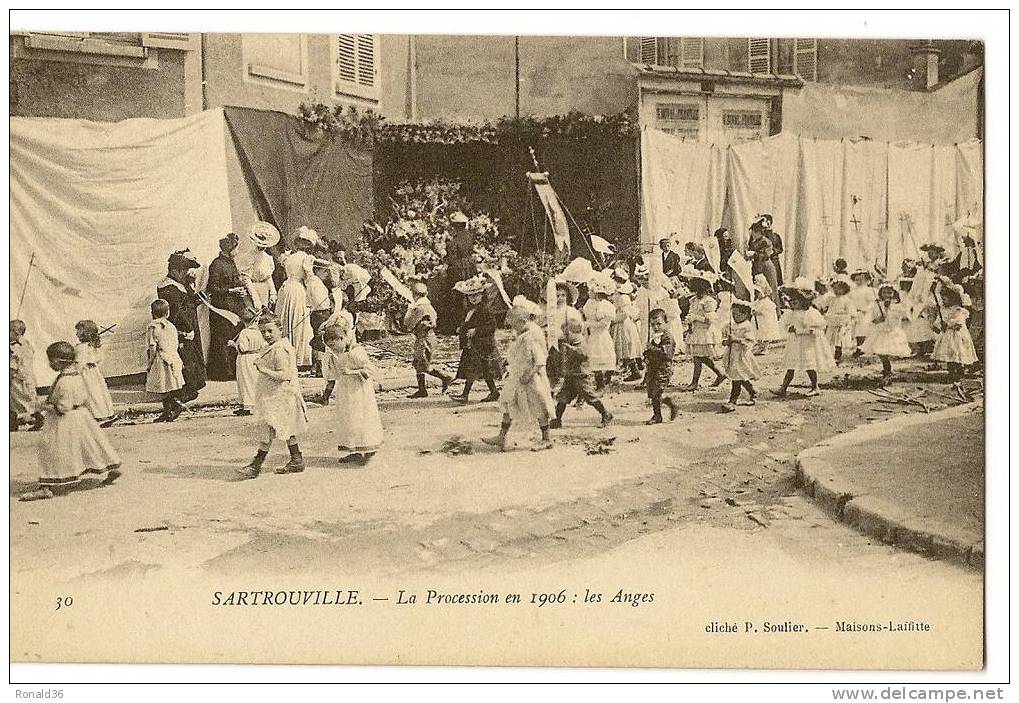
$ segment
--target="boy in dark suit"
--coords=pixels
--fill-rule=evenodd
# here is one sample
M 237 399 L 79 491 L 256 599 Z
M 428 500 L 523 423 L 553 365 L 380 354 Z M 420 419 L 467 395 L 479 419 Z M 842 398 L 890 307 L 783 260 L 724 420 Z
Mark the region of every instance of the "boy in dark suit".
M 670 409 L 670 421 L 675 419 L 679 409 L 671 398 L 663 396 L 665 390 L 671 382 L 675 349 L 675 342 L 669 332 L 667 315 L 662 309 L 656 308 L 649 314 L 651 334 L 647 349 L 644 354 L 647 367 L 647 392 L 652 405 L 653 415 L 646 425 L 663 423 L 661 408 L 663 404 Z
M 590 405 L 601 414 L 601 427 L 608 425 L 614 417 L 606 409 L 599 398 L 595 388 L 586 351 L 583 344 L 583 323 L 578 320 L 568 320 L 565 337 L 560 343 L 561 374 L 563 383 L 556 397 L 556 417 L 550 423 L 550 429 L 561 429 L 563 415 L 569 403 L 577 399 Z

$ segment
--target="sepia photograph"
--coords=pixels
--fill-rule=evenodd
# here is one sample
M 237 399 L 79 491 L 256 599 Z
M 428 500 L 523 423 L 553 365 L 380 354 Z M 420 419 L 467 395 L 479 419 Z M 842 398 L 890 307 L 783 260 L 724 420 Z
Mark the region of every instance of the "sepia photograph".
M 944 28 L 873 36 L 847 23 L 844 36 L 770 22 L 753 37 L 732 31 L 721 10 L 711 32 L 685 32 L 682 17 L 613 35 L 612 12 L 592 31 L 574 34 L 532 9 L 532 31 L 513 35 L 494 18 L 417 34 L 377 30 L 362 16 L 343 33 L 343 13 L 294 12 L 287 25 L 247 27 L 244 12 L 224 12 L 226 28 L 199 32 L 208 13 L 183 11 L 177 24 L 82 11 L 68 27 L 57 12 L 9 24 L 9 396 L 10 662 L 17 664 L 292 664 L 979 672 L 985 665 L 985 372 L 987 291 L 985 260 L 1005 251 L 985 246 L 985 38 Z

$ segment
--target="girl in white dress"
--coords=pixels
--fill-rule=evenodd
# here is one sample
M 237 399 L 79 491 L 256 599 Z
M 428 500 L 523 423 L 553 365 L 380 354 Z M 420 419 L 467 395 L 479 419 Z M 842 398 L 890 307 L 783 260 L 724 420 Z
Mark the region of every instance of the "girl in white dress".
M 754 279 L 754 299 L 751 304 L 752 314 L 752 319 L 755 329 L 757 341 L 752 352 L 756 355 L 764 354 L 772 343 L 786 339 L 779 325 L 777 308 L 771 294 L 770 288 L 764 275 L 758 274 Z
M 745 405 L 755 405 L 756 393 L 752 382 L 760 377 L 760 370 L 754 357 L 753 351 L 757 337 L 752 320 L 752 305 L 746 301 L 735 300 L 732 307 L 732 321 L 728 323 L 723 331 L 723 344 L 727 347 L 723 357 L 725 372 L 731 382 L 731 390 L 728 402 L 720 412 L 732 412 L 736 410 L 738 400 L 743 389 L 748 392 L 748 400 Z
M 890 282 L 884 282 L 877 288 L 878 301 L 869 308 L 861 311 L 861 316 L 870 321 L 870 330 L 862 346 L 863 353 L 879 355 L 882 365 L 881 381 L 886 384 L 892 376 L 891 357 L 908 357 L 912 354 L 905 331 L 905 324 L 909 319 L 908 310 L 903 306 L 896 286 Z
M 153 422 L 172 422 L 178 417 L 185 407 L 177 397 L 184 384 L 183 370 L 184 364 L 179 352 L 179 337 L 177 328 L 168 320 L 169 306 L 167 300 L 157 299 L 151 303 L 150 307 L 152 319 L 146 331 L 148 366 L 146 380 L 146 391 L 159 395 L 163 406 L 163 413 Z
M 611 377 L 616 368 L 617 362 L 614 345 L 609 329 L 617 312 L 608 297 L 615 291 L 615 283 L 609 278 L 599 275 L 588 283 L 590 298 L 585 304 L 583 310 L 587 334 L 586 347 L 591 369 L 595 377 L 596 390 L 601 390 L 606 384 L 611 382 Z
M 258 316 L 249 308 L 244 311 L 242 318 L 245 324 L 235 339 L 228 343 L 237 349 L 236 371 L 238 388 L 238 400 L 240 407 L 234 411 L 234 415 L 247 416 L 252 414 L 255 404 L 255 398 L 258 374 L 255 362 L 265 343 L 258 326 Z
M 872 286 L 874 276 L 868 271 L 861 268 L 852 273 L 851 280 L 854 286 L 849 295 L 852 303 L 857 313 L 854 323 L 854 333 L 857 348 L 853 354 L 854 358 L 863 355 L 862 346 L 869 333 L 871 322 L 869 311 L 872 310 L 877 299 L 875 290 Z
M 76 366 L 74 349 L 66 342 L 57 342 L 46 348 L 50 368 L 59 373 L 52 385 L 46 404 L 47 416 L 39 446 L 39 489 L 20 495 L 20 500 L 41 500 L 76 489 L 113 483 L 120 475 L 120 457 L 103 434 L 88 408 L 89 394 Z
M 913 287 L 914 279 L 909 277 L 902 277 L 897 280 L 903 304 L 908 314 L 909 318 L 905 325 L 906 336 L 911 348 L 917 356 L 923 356 L 931 350 L 936 336 L 930 322 L 925 315 L 928 306 L 929 290 L 925 297 Z
M 697 391 L 703 366 L 707 366 L 717 375 L 712 387 L 720 386 L 726 379 L 725 374 L 715 365 L 713 358 L 719 355 L 722 340 L 721 329 L 717 323 L 717 302 L 712 294 L 712 284 L 710 280 L 702 276 L 700 272 L 686 269 L 682 275 L 687 280 L 689 288 L 696 297 L 691 303 L 686 319 L 689 325 L 687 344 L 688 354 L 693 357 L 693 377 L 686 390 L 692 392 Z
M 34 368 L 35 358 L 34 347 L 26 336 L 26 325 L 24 320 L 10 320 L 9 329 L 9 356 L 10 368 L 9 385 L 10 429 L 15 432 L 23 422 L 30 423 L 30 429 L 34 431 L 40 429 L 44 421 L 44 417 L 39 408 L 36 377 Z
M 311 344 L 314 332 L 312 328 L 306 283 L 313 274 L 314 257 L 306 251 L 312 247 L 317 239 L 315 232 L 305 228 L 299 231 L 295 244 L 295 250 L 287 255 L 282 262 L 287 278 L 279 289 L 276 311 L 284 335 L 290 342 L 295 351 L 298 368 L 312 365 L 312 351 Z
M 826 321 L 819 311 L 810 304 L 815 294 L 813 282 L 801 277 L 796 279 L 793 286 L 782 287 L 781 291 L 789 301 L 789 308 L 783 316 L 780 325 L 787 330 L 787 337 L 784 363 L 786 371 L 780 388 L 772 392 L 778 396 L 785 396 L 796 371 L 805 371 L 811 384 L 807 396 L 815 396 L 819 394 L 818 381 L 818 371 L 830 370 L 835 363 L 825 335 Z
M 356 343 L 346 322 L 342 322 L 325 328 L 323 332 L 323 339 L 328 351 L 323 361 L 323 374 L 334 382 L 336 416 L 332 427 L 342 461 L 365 463 L 378 451 L 383 441 L 383 431 L 374 388 L 374 367 L 364 347 Z
M 619 286 L 613 301 L 615 308 L 615 315 L 610 330 L 613 340 L 617 363 L 621 364 L 623 370 L 627 375 L 624 380 L 629 381 L 640 380 L 640 374 L 637 361 L 643 357 L 644 345 L 639 333 L 636 322 L 639 317 L 631 296 L 636 291 L 632 283 L 626 282 Z
M 278 437 L 285 437 L 291 458 L 285 466 L 276 469 L 277 474 L 299 473 L 306 467 L 296 438 L 307 428 L 307 412 L 300 385 L 295 352 L 288 339 L 283 336 L 279 321 L 274 317 L 262 317 L 258 327 L 267 346 L 257 355 L 255 366 L 259 373 L 256 385 L 255 412 L 258 419 L 262 436 L 256 455 L 250 463 L 237 471 L 241 478 L 252 479 L 258 476 L 274 440 Z
M 79 341 L 75 348 L 76 363 L 89 395 L 89 409 L 101 427 L 109 427 L 119 419 L 115 414 L 111 395 L 101 369 L 103 358 L 98 327 L 93 320 L 80 320 L 75 327 L 76 335 Z
M 687 353 L 681 309 L 679 301 L 687 291 L 679 282 L 679 278 L 674 279 L 665 279 L 660 288 L 659 298 L 655 299 L 653 290 L 652 301 L 666 314 L 668 330 L 675 344 L 675 351 L 676 357 Z
M 832 285 L 833 298 L 828 306 L 825 314 L 826 328 L 825 334 L 829 344 L 834 349 L 834 360 L 837 365 L 841 361 L 843 353 L 855 349 L 856 345 L 854 334 L 854 322 L 857 315 L 857 311 L 849 295 L 851 286 L 844 280 L 835 280 Z
M 539 306 L 521 296 L 517 296 L 507 317 L 516 335 L 507 352 L 507 371 L 500 400 L 503 415 L 499 435 L 491 438 L 483 438 L 484 442 L 505 450 L 508 431 L 513 423 L 537 423 L 541 432 L 541 441 L 533 447 L 534 451 L 548 449 L 553 446 L 549 433 L 549 425 L 556 411 L 546 370 L 547 352 L 544 335 L 536 322 L 541 313 Z
M 973 341 L 967 326 L 969 312 L 964 306 L 971 304 L 969 297 L 959 285 L 946 285 L 941 287 L 939 294 L 942 305 L 937 321 L 940 331 L 935 343 L 932 359 L 947 363 L 949 379 L 952 383 L 958 383 L 962 378 L 964 367 L 975 363 L 978 359 Z

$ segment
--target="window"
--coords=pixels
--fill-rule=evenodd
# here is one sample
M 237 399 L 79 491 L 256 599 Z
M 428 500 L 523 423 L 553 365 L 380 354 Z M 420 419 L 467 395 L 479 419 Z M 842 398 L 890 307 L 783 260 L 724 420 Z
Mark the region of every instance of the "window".
M 624 50 L 628 61 L 642 65 L 652 65 L 673 66 L 679 68 L 704 68 L 704 39 L 688 37 L 636 37 L 625 39 Z
M 752 73 L 772 73 L 771 50 L 771 43 L 770 39 L 754 38 L 748 39 L 748 70 Z
M 377 35 L 369 34 L 345 34 L 336 36 L 334 48 L 334 87 L 337 94 L 362 98 L 377 101 L 380 95 L 379 66 L 379 44 Z
M 734 143 L 760 139 L 764 136 L 764 121 L 763 112 L 756 110 L 722 110 L 722 126 L 726 133 L 728 143 Z
M 189 33 L 79 32 L 49 32 L 12 32 L 12 56 L 19 58 L 147 68 L 158 68 L 157 52 L 152 49 L 171 49 L 183 51 L 193 50 L 192 37 Z
M 308 82 L 307 38 L 302 34 L 244 34 L 242 38 L 242 50 L 245 80 L 266 83 L 273 83 L 281 87 L 304 89 Z
M 700 105 L 693 103 L 657 103 L 655 107 L 656 128 L 692 141 L 697 141 L 700 137 L 700 120 L 701 114 Z
M 817 81 L 817 39 L 794 39 L 793 68 L 793 73 L 799 77 L 806 81 Z
M 700 38 L 660 38 L 660 45 L 664 43 L 665 51 L 664 64 L 680 68 L 703 68 L 704 39 Z

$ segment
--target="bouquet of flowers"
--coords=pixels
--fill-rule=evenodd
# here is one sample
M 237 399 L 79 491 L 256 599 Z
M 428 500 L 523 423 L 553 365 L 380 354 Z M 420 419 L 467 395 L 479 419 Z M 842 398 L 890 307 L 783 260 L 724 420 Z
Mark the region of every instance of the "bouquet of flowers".
M 370 221 L 363 225 L 361 238 L 351 255 L 351 260 L 368 269 L 376 281 L 382 267 L 388 268 L 401 282 L 426 281 L 441 296 L 452 284 L 446 281 L 447 246 L 454 230 L 450 217 L 455 213 L 462 212 L 468 217 L 467 229 L 472 235 L 474 260 L 480 268 L 504 269 L 517 257 L 509 239 L 500 233 L 497 219 L 486 214 L 475 212 L 461 192 L 461 183 L 437 179 L 413 183 L 402 182 L 391 197 L 391 211 L 386 222 Z M 387 285 L 377 285 L 362 305 L 361 310 L 391 313 L 395 319 L 400 319 L 407 303 Z

